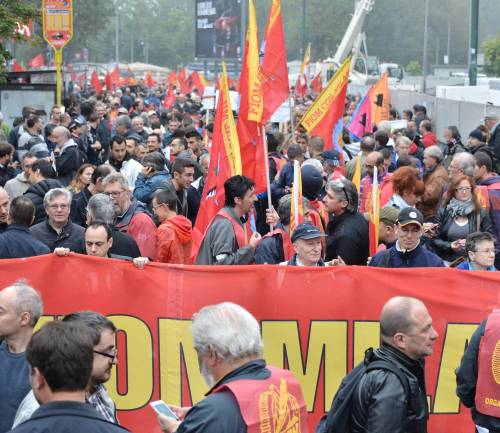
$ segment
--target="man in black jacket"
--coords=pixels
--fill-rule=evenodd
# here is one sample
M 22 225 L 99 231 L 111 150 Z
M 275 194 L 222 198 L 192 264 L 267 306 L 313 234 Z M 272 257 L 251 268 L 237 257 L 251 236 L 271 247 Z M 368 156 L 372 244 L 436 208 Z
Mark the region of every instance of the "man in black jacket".
M 340 258 L 348 265 L 366 265 L 369 253 L 369 234 L 368 223 L 362 215 L 357 212 L 358 204 L 358 194 L 353 183 L 346 179 L 336 181 L 332 181 L 327 184 L 326 190 L 326 194 L 323 201 L 328 211 L 333 217 L 327 227 L 326 258 L 327 261 Z
M 0 186 L 4 187 L 5 183 L 16 176 L 15 168 L 12 164 L 14 150 L 12 146 L 8 143 L 4 142 L 0 142 Z
M 69 185 L 81 165 L 87 161 L 85 155 L 79 150 L 78 145 L 72 138 L 70 131 L 63 126 L 57 126 L 52 133 L 52 138 L 56 145 L 54 152 L 56 154 L 55 163 L 59 181 L 65 186 Z
M 52 252 L 57 247 L 64 247 L 73 249 L 77 242 L 84 237 L 85 230 L 82 227 L 72 223 L 69 217 L 70 213 L 71 194 L 68 190 L 60 188 L 55 188 L 47 192 L 44 198 L 44 205 L 47 215 L 47 219 L 31 227 L 31 231 L 34 236 L 48 246 Z
M 53 188 L 61 188 L 62 186 L 55 178 L 56 174 L 50 162 L 45 159 L 39 159 L 33 163 L 28 173 L 28 181 L 31 185 L 24 194 L 24 196 L 30 199 L 33 203 L 35 207 L 35 217 L 34 224 L 37 224 L 44 220 L 46 216 L 43 200 L 46 193 Z
M 422 433 L 427 432 L 428 407 L 427 402 L 424 371 L 424 358 L 432 354 L 434 343 L 438 336 L 432 325 L 432 320 L 425 305 L 418 299 L 407 297 L 394 297 L 387 302 L 382 309 L 380 321 L 381 347 L 374 351 L 375 360 L 379 359 L 390 362 L 400 369 L 407 378 L 411 394 L 407 396 L 403 385 L 398 377 L 391 371 L 379 369 L 369 371 L 362 377 L 353 395 L 350 432 L 355 433 L 409 432 Z
M 33 203 L 28 198 L 20 196 L 15 198 L 10 205 L 9 218 L 9 225 L 6 231 L 0 237 L 0 259 L 13 258 L 23 258 L 51 253 L 49 249 L 45 244 L 33 237 L 29 229 L 34 219 L 35 209 Z

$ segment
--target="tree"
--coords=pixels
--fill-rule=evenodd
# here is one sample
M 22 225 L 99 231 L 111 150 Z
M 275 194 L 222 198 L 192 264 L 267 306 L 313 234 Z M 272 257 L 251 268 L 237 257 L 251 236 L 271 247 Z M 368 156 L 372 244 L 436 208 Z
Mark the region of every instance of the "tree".
M 20 23 L 27 23 L 31 20 L 35 21 L 39 21 L 41 16 L 40 11 L 33 3 L 27 0 L 2 0 L 0 3 L 0 73 L 3 77 L 6 71 L 7 61 L 11 60 L 12 56 L 8 48 L 8 44 L 12 41 L 23 41 L 23 36 L 16 31 Z
M 483 47 L 484 51 L 486 64 L 485 65 L 485 72 L 492 75 L 496 76 L 500 76 L 500 31 L 496 36 L 488 40 L 483 43 Z

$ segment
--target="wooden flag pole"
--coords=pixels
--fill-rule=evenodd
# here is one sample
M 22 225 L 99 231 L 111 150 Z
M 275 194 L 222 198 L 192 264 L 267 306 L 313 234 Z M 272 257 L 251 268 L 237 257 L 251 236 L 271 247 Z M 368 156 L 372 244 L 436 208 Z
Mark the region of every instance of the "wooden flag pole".
M 262 125 L 262 129 L 264 149 L 265 166 L 266 176 L 267 191 L 268 201 L 268 207 L 271 211 L 273 208 L 272 204 L 271 189 L 269 171 L 268 148 L 266 131 L 265 130 L 265 125 Z M 273 231 L 274 228 L 272 224 L 270 224 L 270 231 Z

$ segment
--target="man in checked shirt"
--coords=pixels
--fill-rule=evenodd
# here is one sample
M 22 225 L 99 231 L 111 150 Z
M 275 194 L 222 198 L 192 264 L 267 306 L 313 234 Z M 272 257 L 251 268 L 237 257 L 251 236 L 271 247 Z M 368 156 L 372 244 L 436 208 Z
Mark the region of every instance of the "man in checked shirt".
M 94 345 L 94 359 L 90 386 L 86 398 L 86 402 L 93 407 L 104 418 L 108 421 L 118 424 L 115 404 L 109 395 L 104 384 L 109 380 L 113 366 L 117 364 L 115 341 L 116 328 L 112 322 L 104 316 L 94 311 L 81 311 L 64 316 L 62 320 L 66 322 L 80 323 L 88 327 L 91 333 Z M 18 409 L 12 428 L 30 418 L 32 414 L 39 406 L 34 396 L 33 391 L 30 391 L 24 399 Z

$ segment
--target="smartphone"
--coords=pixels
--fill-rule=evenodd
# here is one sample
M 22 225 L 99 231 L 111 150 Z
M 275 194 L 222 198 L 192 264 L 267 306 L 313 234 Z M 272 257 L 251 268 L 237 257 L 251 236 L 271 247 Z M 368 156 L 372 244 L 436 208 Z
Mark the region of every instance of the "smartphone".
M 154 411 L 158 413 L 174 419 L 179 421 L 179 419 L 176 414 L 172 411 L 166 403 L 161 400 L 157 400 L 150 403 L 150 405 Z

